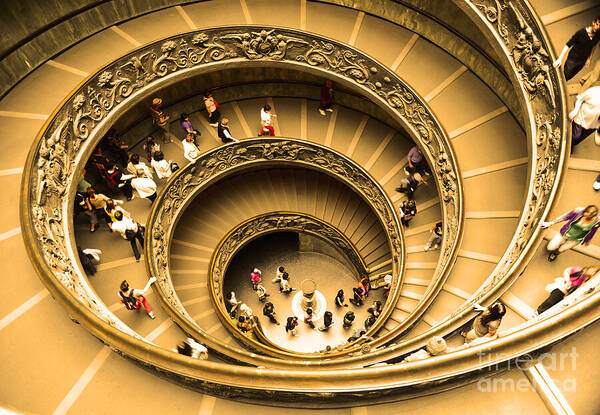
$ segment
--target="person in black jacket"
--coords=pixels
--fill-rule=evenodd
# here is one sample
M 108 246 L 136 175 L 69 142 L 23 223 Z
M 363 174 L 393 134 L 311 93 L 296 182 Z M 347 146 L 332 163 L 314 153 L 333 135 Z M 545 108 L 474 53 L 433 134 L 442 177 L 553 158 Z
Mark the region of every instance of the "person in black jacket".
M 326 331 L 332 326 L 333 322 L 333 315 L 331 311 L 326 311 L 324 314 L 323 320 L 323 324 L 317 328 L 320 331 Z
M 223 118 L 218 122 L 217 129 L 218 137 L 221 139 L 224 144 L 232 142 L 237 142 L 240 140 L 235 139 L 231 134 L 228 124 L 229 124 L 229 120 L 227 118 Z
M 280 324 L 275 317 L 276 313 L 274 309 L 274 305 L 270 302 L 267 302 L 263 308 L 263 314 L 267 317 L 268 317 L 272 324 L 273 323 L 278 325 Z
M 594 20 L 590 26 L 578 30 L 569 40 L 564 47 L 559 57 L 554 61 L 553 66 L 558 69 L 564 62 L 564 74 L 567 81 L 574 77 L 579 71 L 585 67 L 589 67 L 593 54 L 594 49 L 600 40 L 600 16 Z

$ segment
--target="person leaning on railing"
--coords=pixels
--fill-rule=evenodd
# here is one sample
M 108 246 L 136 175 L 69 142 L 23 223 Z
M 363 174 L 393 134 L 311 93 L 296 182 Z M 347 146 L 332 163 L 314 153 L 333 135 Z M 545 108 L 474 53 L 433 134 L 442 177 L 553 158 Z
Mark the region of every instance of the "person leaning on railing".
M 181 343 L 177 345 L 176 351 L 182 355 L 188 356 L 195 359 L 206 360 L 208 357 L 208 349 L 203 345 L 197 342 L 189 337 Z
M 238 142 L 240 141 L 232 136 L 228 125 L 229 123 L 229 119 L 224 117 L 218 122 L 217 129 L 218 136 L 224 144 L 226 144 L 232 142 Z
M 573 248 L 581 244 L 585 246 L 589 245 L 600 224 L 600 219 L 598 216 L 598 208 L 594 205 L 590 205 L 584 208 L 580 207 L 564 214 L 553 221 L 540 223 L 543 230 L 557 223 L 563 222 L 567 222 L 553 238 L 549 241 L 547 246 L 548 256 L 548 261 L 553 262 L 559 254 L 565 251 Z
M 549 296 L 537 309 L 537 314 L 541 314 L 564 299 L 564 297 L 570 294 L 600 271 L 600 267 L 598 266 L 585 267 L 585 268 L 575 266 L 564 269 L 563 276 L 564 277 L 555 279 L 554 283 L 548 284 L 545 290 L 551 292 Z

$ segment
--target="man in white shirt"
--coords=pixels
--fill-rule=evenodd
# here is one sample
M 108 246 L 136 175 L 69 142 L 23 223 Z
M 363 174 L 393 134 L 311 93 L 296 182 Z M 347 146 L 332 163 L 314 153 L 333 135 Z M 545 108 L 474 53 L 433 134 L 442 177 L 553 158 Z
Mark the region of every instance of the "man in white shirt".
M 125 217 L 121 211 L 116 211 L 114 215 L 115 220 L 112 224 L 112 231 L 119 232 L 124 239 L 129 240 L 136 260 L 139 262 L 141 256 L 138 250 L 136 240 L 139 240 L 142 250 L 144 246 L 144 238 L 141 227 L 137 222 L 127 217 Z
M 140 197 L 149 199 L 152 203 L 156 197 L 156 192 L 157 186 L 153 179 L 146 176 L 144 170 L 140 169 L 137 172 L 137 177 L 131 180 L 131 185 L 134 189 L 138 191 Z
M 271 117 L 275 117 L 277 115 L 271 113 L 271 109 L 270 105 L 266 104 L 261 110 L 261 120 L 262 128 L 258 135 L 260 136 L 264 135 L 268 133 L 271 136 L 275 136 L 275 132 L 273 127 L 271 125 Z
M 600 86 L 590 88 L 578 96 L 573 110 L 569 113 L 569 117 L 572 122 L 572 148 L 584 140 L 588 136 L 596 131 L 596 136 L 600 127 Z

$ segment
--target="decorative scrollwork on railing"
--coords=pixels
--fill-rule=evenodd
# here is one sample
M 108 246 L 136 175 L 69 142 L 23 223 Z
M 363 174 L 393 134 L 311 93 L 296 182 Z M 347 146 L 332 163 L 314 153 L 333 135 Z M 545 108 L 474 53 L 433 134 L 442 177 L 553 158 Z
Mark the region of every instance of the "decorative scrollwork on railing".
M 187 385 L 217 394 L 255 398 L 325 402 L 359 394 L 361 399 L 386 395 L 407 385 L 436 381 L 481 369 L 484 349 L 491 350 L 489 365 L 515 358 L 523 352 L 557 340 L 588 323 L 600 300 L 593 294 L 549 319 L 530 323 L 519 332 L 460 353 L 459 359 L 437 358 L 411 364 L 410 372 L 394 365 L 349 371 L 343 378 L 337 371 L 320 371 L 318 387 L 312 390 L 307 386 L 315 377 L 306 371 L 281 371 L 240 367 L 229 368 L 221 363 L 183 361 L 181 357 L 144 342 L 111 313 L 92 290 L 79 266 L 74 248 L 72 222 L 69 217 L 74 190 L 82 163 L 120 111 L 170 81 L 202 69 L 204 64 L 234 63 L 240 65 L 262 61 L 272 65 L 283 63 L 315 71 L 355 86 L 389 110 L 419 142 L 432 168 L 441 193 L 445 235 L 436 275 L 441 278 L 454 254 L 462 223 L 461 186 L 452 150 L 436 120 L 422 100 L 391 71 L 351 47 L 292 29 L 245 27 L 208 29 L 180 35 L 145 46 L 117 60 L 88 78 L 55 112 L 43 128 L 31 151 L 25 167 L 21 205 L 23 231 L 27 248 L 38 271 L 52 293 L 68 305 L 73 317 L 84 316 L 86 327 L 96 335 L 134 359 Z M 566 102 L 557 71 L 550 69 L 552 50 L 540 24 L 526 0 L 455 0 L 487 32 L 492 31 L 500 40 L 515 75 L 514 85 L 521 88 L 528 116 L 533 163 L 526 207 L 511 249 L 480 291 L 448 320 L 442 330 L 451 329 L 450 320 L 456 321 L 458 314 L 466 315 L 472 302 L 487 298 L 515 273 L 538 235 L 537 225 L 547 214 L 558 186 L 566 151 Z M 165 268 L 167 263 L 165 240 L 169 228 L 162 219 L 181 208 L 182 199 L 194 189 L 193 180 L 199 180 L 201 175 L 218 177 L 218 166 L 252 162 L 251 155 L 273 153 L 274 160 L 289 152 L 279 147 L 234 153 L 235 144 L 212 152 L 210 160 L 176 176 L 172 195 L 180 202 L 163 203 L 152 227 L 152 242 L 146 249 L 156 251 L 152 267 Z M 365 355 L 374 358 L 389 358 L 403 349 L 392 347 Z M 264 362 L 265 357 L 253 356 L 249 363 Z M 367 390 L 358 392 L 365 379 L 369 382 Z M 417 338 L 411 346 L 421 347 Z
M 531 255 L 536 242 L 541 237 L 539 224 L 547 215 L 556 196 L 564 170 L 567 153 L 566 95 L 561 86 L 559 72 L 552 68 L 552 50 L 541 24 L 529 4 L 522 0 L 453 0 L 483 28 L 484 33 L 492 33 L 508 63 L 512 68 L 513 84 L 521 90 L 521 103 L 527 114 L 531 156 L 529 187 L 520 221 L 509 247 L 492 273 L 475 294 L 435 327 L 403 344 L 391 347 L 396 350 L 388 355 L 399 353 L 418 344 L 433 335 L 451 331 L 462 321 L 467 320 L 474 303 L 485 303 L 501 294 L 520 273 Z
M 290 29 L 244 26 L 208 29 L 178 35 L 143 47 L 116 60 L 87 78 L 52 115 L 42 129 L 32 149 L 25 167 L 24 189 L 21 203 L 23 231 L 30 255 L 44 281 L 75 314 L 84 313 L 91 325 L 105 323 L 133 336 L 138 336 L 111 313 L 90 286 L 79 264 L 73 238 L 73 224 L 69 218 L 80 171 L 93 148 L 121 112 L 165 85 L 196 73 L 218 69 L 220 64 L 257 65 L 259 61 L 267 65 L 291 65 L 301 70 L 311 71 L 353 86 L 385 108 L 419 143 L 431 167 L 442 196 L 441 206 L 444 218 L 444 238 L 435 278 L 440 281 L 455 256 L 462 224 L 462 192 L 457 167 L 449 141 L 435 118 L 422 99 L 395 74 L 379 63 L 349 46 L 314 35 Z M 203 174 L 210 175 L 221 165 L 239 163 L 250 154 L 232 154 L 231 146 L 223 149 L 203 166 Z M 324 154 L 313 154 L 314 161 L 333 170 L 344 168 L 337 166 Z M 386 209 L 370 190 L 365 188 L 365 195 L 380 212 Z M 264 151 L 276 158 L 290 150 L 275 146 Z M 170 190 L 182 194 L 190 190 L 190 183 L 183 183 L 180 188 Z M 176 201 L 168 209 L 178 209 Z M 152 241 L 157 250 L 165 249 Z M 388 227 L 390 234 L 399 230 Z M 93 332 L 99 335 L 100 331 L 94 327 Z

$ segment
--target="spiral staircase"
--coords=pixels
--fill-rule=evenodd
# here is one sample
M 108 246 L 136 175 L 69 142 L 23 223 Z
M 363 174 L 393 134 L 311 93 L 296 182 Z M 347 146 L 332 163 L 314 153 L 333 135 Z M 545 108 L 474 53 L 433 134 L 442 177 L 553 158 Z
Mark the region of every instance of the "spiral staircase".
M 543 287 L 569 265 L 592 265 L 600 256 L 597 244 L 565 252 L 553 263 L 546 262 L 543 240 L 553 233 L 537 231 L 539 222 L 577 206 L 597 203 L 591 185 L 598 171 L 597 150 L 591 138 L 576 148 L 570 158 L 564 118 L 579 84 L 565 85 L 558 72 L 546 74 L 550 87 L 527 90 L 518 55 L 518 37 L 529 26 L 547 48 L 548 63 L 572 33 L 600 13 L 596 3 L 531 0 L 531 10 L 525 1 L 448 1 L 447 7 L 415 1 L 396 2 L 213 0 L 200 2 L 129 4 L 91 3 L 66 13 L 62 24 L 44 7 L 14 8 L 16 22 L 48 11 L 47 17 L 33 20 L 40 30 L 26 36 L 4 55 L 5 69 L 0 124 L 6 153 L 1 152 L 4 212 L 0 240 L 5 279 L 0 314 L 1 370 L 7 380 L 0 390 L 0 406 L 16 413 L 52 414 L 111 413 L 133 404 L 150 413 L 223 414 L 255 409 L 263 412 L 352 414 L 416 412 L 551 413 L 597 414 L 600 402 L 593 387 L 598 366 L 593 357 L 597 298 L 594 280 L 546 316 L 535 317 L 534 311 L 547 295 Z M 370 332 L 372 340 L 346 344 L 332 352 L 295 353 L 259 337 L 241 335 L 222 318 L 214 259 L 230 232 L 251 218 L 274 213 L 290 212 L 319 220 L 338 230 L 355 249 L 369 275 L 395 274 L 384 316 Z M 41 204 L 40 193 L 71 203 L 70 181 L 76 181 L 92 149 L 93 133 L 114 124 L 135 152 L 143 155 L 140 140 L 154 130 L 145 108 L 150 94 L 162 94 L 172 115 L 188 112 L 200 132 L 201 161 L 188 165 L 178 141 L 162 145 L 165 155 L 185 167 L 169 182 L 160 182 L 161 194 L 154 205 L 138 198 L 123 205 L 139 221 L 149 223 L 144 261 L 136 263 L 126 242 L 103 227 L 91 234 L 84 219 L 69 220 L 69 208 Z M 201 73 L 169 73 L 160 87 L 148 88 L 139 98 L 120 107 L 112 119 L 100 121 L 109 107 L 88 113 L 80 105 L 66 124 L 93 119 L 73 133 L 60 125 L 61 111 L 76 102 L 76 91 L 128 54 L 156 45 L 154 58 L 170 54 L 167 38 L 199 47 L 237 33 L 259 33 L 273 30 L 289 43 L 318 45 L 326 41 L 365 58 L 366 78 L 348 80 L 338 71 L 310 72 L 273 56 Z M 460 330 L 475 316 L 470 307 L 478 300 L 487 305 L 498 297 L 509 307 L 496 340 L 411 364 L 399 362 L 434 335 L 443 335 L 450 347 L 461 346 Z M 397 206 L 404 197 L 394 190 L 405 175 L 406 153 L 418 141 L 435 173 L 415 192 L 418 214 L 407 229 L 399 226 Z M 97 275 L 85 277 L 76 265 L 70 275 L 64 258 L 51 254 L 61 241 L 44 239 L 54 231 L 71 243 L 104 251 Z M 115 292 L 121 280 L 143 287 L 150 274 L 160 278 L 148 297 L 158 317 L 154 320 L 124 309 Z M 212 87 L 239 143 L 221 145 L 203 110 L 199 85 Z M 76 158 L 64 160 L 72 175 L 56 180 L 38 172 L 37 157 L 55 161 L 56 145 L 66 133 L 77 135 Z M 404 103 L 426 119 L 427 141 L 407 110 L 397 117 L 398 109 L 375 93 L 395 81 L 398 75 L 416 100 Z M 36 42 L 69 24 L 99 15 L 100 27 L 58 37 L 53 49 L 35 49 Z M 335 111 L 324 117 L 317 112 L 319 83 L 329 74 L 339 86 Z M 209 360 L 200 362 L 176 355 L 172 349 L 189 334 L 209 347 Z M 259 108 L 268 102 L 276 114 L 276 139 L 257 138 Z M 423 251 L 431 226 L 444 218 L 446 235 L 441 250 Z M 203 176 L 211 163 L 231 154 L 257 157 Z M 45 131 L 55 133 L 49 156 L 39 156 Z M 345 173 L 301 157 L 297 153 L 322 156 Z M 194 33 L 212 34 L 194 44 Z M 534 119 L 553 110 L 556 119 Z M 237 47 L 253 49 L 241 36 Z M 171 129 L 180 139 L 184 137 L 175 122 Z M 33 52 L 38 62 L 24 59 Z

